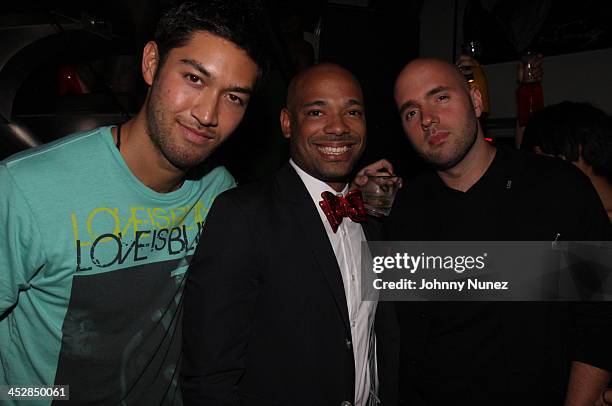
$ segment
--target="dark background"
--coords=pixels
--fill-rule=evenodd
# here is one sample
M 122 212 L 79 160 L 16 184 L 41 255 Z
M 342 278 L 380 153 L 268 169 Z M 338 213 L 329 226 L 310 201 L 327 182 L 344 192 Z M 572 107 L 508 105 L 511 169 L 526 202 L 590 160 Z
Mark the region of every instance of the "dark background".
M 49 142 L 72 132 L 125 121 L 139 109 L 146 93 L 140 70 L 141 50 L 151 37 L 161 9 L 167 5 L 168 0 L 51 1 L 27 2 L 9 0 L 0 3 L 0 159 L 33 144 Z M 272 68 L 266 84 L 250 105 L 243 123 L 229 141 L 213 155 L 214 161 L 226 165 L 239 182 L 247 182 L 270 174 L 288 159 L 288 146 L 280 131 L 279 113 L 284 104 L 286 86 L 296 71 L 288 29 L 319 34 L 319 61 L 337 63 L 351 70 L 361 82 L 365 94 L 368 129 L 368 145 L 359 167 L 383 157 L 392 161 L 398 173 L 406 178 L 415 174 L 424 167 L 403 134 L 392 96 L 393 81 L 403 65 L 419 54 L 420 12 L 425 0 L 388 1 L 382 0 L 262 0 L 265 10 L 269 48 L 272 55 Z M 530 48 L 552 55 L 612 46 L 612 32 L 608 26 L 611 6 L 608 2 L 584 0 L 579 7 L 566 7 L 551 0 L 501 0 L 497 1 L 454 0 L 455 10 L 462 1 L 466 4 L 463 15 L 455 17 L 463 21 L 463 38 L 480 39 L 483 44 L 482 64 L 516 60 L 520 51 Z M 58 72 L 65 66 L 71 66 L 89 87 L 89 93 L 59 95 Z M 32 33 L 45 32 L 38 37 Z
M 549 0 L 500 0 L 494 1 L 468 0 L 463 17 L 464 27 L 464 37 L 481 39 L 483 51 L 481 62 L 487 64 L 517 60 L 520 54 L 528 49 L 549 56 L 579 52 L 612 47 L 612 32 L 610 25 L 612 14 L 612 2 L 595 0 L 583 0 L 578 3 L 571 3 Z
M 141 47 L 152 37 L 157 17 L 168 1 L 112 0 L 71 2 L 61 1 L 31 3 L 5 2 L 0 6 L 0 57 L 10 43 L 26 42 L 0 71 L 0 115 L 5 126 L 11 123 L 25 130 L 43 144 L 78 130 L 125 121 L 141 107 L 146 91 L 140 72 Z M 287 22 L 297 20 L 301 31 L 313 33 L 319 28 L 320 36 L 319 62 L 336 62 L 351 70 L 362 83 L 366 104 L 369 140 L 362 163 L 385 157 L 395 162 L 398 172 L 412 173 L 420 164 L 403 135 L 392 97 L 393 80 L 403 65 L 418 54 L 418 14 L 420 0 L 403 2 L 371 1 L 365 6 L 343 6 L 321 1 L 269 1 L 263 1 L 267 18 L 272 67 L 266 84 L 250 105 L 245 120 L 230 140 L 215 153 L 213 158 L 228 167 L 238 181 L 247 182 L 270 174 L 288 159 L 288 146 L 280 131 L 279 114 L 284 104 L 286 86 L 296 71 L 291 59 L 291 49 L 286 38 Z M 90 93 L 59 95 L 58 71 L 64 66 L 71 66 L 88 85 Z M 27 146 L 12 139 L 4 132 L 0 137 L 0 159 Z M 50 34 L 29 43 L 25 40 L 34 28 L 48 30 Z

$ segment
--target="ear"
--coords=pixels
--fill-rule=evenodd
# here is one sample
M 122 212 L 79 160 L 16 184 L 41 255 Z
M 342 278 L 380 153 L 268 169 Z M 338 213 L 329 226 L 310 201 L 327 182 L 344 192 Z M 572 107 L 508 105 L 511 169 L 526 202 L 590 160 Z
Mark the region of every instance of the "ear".
M 156 72 L 159 66 L 159 53 L 157 45 L 154 41 L 149 41 L 145 46 L 143 51 L 142 64 L 141 68 L 142 70 L 143 77 L 146 83 L 151 86 L 154 80 Z
M 473 106 L 475 113 L 478 118 L 482 115 L 483 109 L 483 105 L 481 92 L 477 88 L 473 88 L 470 90 L 470 94 Z
M 287 108 L 283 108 L 281 111 L 280 116 L 280 122 L 283 135 L 286 139 L 291 137 L 291 114 Z

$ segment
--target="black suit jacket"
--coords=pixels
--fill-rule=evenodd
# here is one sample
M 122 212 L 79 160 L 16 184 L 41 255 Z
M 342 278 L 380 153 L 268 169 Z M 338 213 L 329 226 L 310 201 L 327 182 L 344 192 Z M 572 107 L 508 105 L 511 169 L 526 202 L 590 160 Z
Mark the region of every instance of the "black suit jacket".
M 341 405 L 345 400 L 353 403 L 355 371 L 347 306 L 341 274 L 332 248 L 316 208 L 304 184 L 288 163 L 268 181 L 244 186 L 223 193 L 215 202 L 209 214 L 187 278 L 184 313 L 184 356 L 182 370 L 182 387 L 185 403 L 203 405 Z M 394 352 L 398 347 L 397 325 L 392 313 L 385 314 L 386 304 L 380 303 L 376 315 L 381 394 L 389 397 L 387 404 L 395 403 L 395 389 L 398 364 Z M 372 223 L 363 228 L 369 238 L 378 238 L 376 224 Z

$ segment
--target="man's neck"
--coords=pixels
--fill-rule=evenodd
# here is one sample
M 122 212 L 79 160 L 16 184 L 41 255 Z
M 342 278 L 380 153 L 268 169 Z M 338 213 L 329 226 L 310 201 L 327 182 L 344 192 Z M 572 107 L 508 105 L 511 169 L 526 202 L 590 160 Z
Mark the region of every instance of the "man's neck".
M 482 134 L 478 134 L 476 141 L 470 150 L 462 160 L 457 165 L 447 170 L 437 172 L 444 183 L 450 188 L 460 191 L 465 192 L 471 188 L 486 172 L 494 159 L 496 152 L 496 148 L 483 139 Z
M 152 141 L 147 132 L 147 128 L 145 107 L 133 118 L 121 126 L 121 131 L 120 152 L 130 170 L 143 184 L 157 192 L 162 193 L 167 193 L 178 189 L 182 184 L 185 172 L 172 165 L 164 156 L 159 149 Z M 112 134 L 117 142 L 117 131 Z
M 314 175 L 311 174 L 304 170 L 302 166 L 292 158 L 291 159 L 291 163 L 306 175 L 311 178 L 323 183 L 324 183 L 338 193 L 343 191 L 346 187 L 348 183 L 349 182 L 330 182 L 320 179 Z
M 343 191 L 345 188 L 347 184 L 346 182 L 342 183 L 332 183 L 326 182 L 327 185 L 331 187 L 334 191 L 338 192 L 338 193 Z
M 594 174 L 591 176 L 589 176 L 593 185 L 601 200 L 605 208 L 609 218 L 612 223 L 612 185 L 605 177 Z

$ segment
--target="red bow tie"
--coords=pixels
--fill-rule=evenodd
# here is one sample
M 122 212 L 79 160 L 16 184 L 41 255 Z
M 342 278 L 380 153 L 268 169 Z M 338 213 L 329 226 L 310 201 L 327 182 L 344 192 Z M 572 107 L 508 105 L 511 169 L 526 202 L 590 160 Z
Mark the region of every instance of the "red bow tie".
M 353 190 L 345 196 L 347 197 L 337 196 L 329 192 L 323 192 L 321 195 L 323 199 L 319 203 L 329 222 L 334 232 L 336 232 L 344 217 L 348 217 L 355 222 L 364 222 L 366 219 L 366 213 L 363 202 L 361 192 L 357 190 Z

